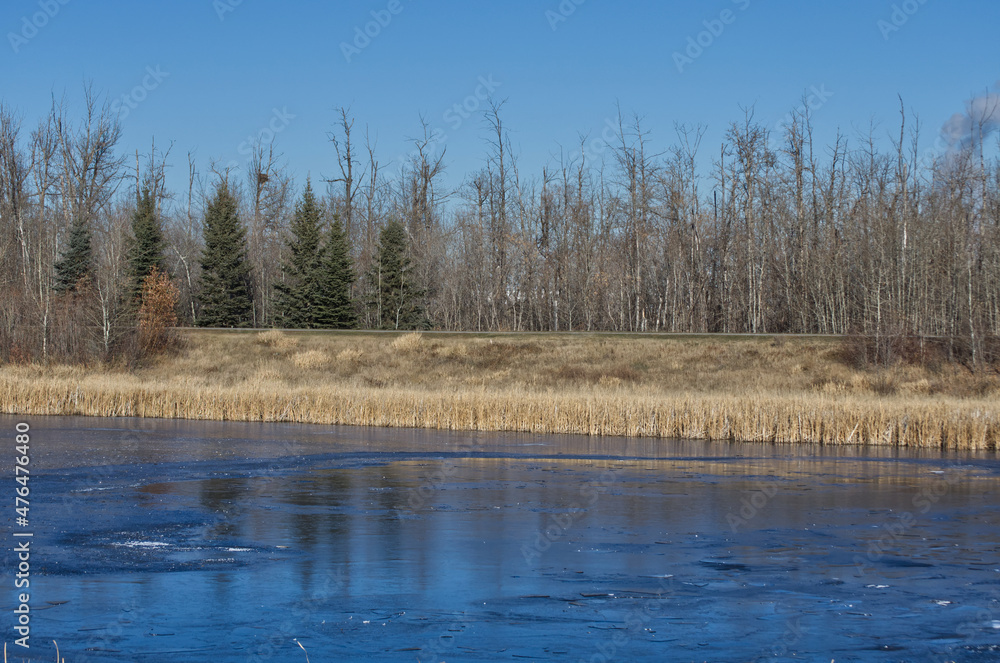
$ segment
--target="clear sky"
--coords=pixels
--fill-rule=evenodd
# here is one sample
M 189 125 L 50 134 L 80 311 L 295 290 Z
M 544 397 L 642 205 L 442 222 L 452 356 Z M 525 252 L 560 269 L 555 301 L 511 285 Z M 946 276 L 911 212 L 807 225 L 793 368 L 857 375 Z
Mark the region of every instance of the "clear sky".
M 480 114 L 463 119 L 453 106 L 477 107 L 485 80 L 506 103 L 505 116 L 523 173 L 536 176 L 562 147 L 574 149 L 582 132 L 597 138 L 619 102 L 624 112 L 643 115 L 656 147 L 664 150 L 672 141 L 674 123 L 707 126 L 703 157 L 715 153 L 729 123 L 742 117 L 741 106 L 754 106 L 757 119 L 773 127 L 809 93 L 819 92 L 813 113 L 818 138 L 825 144 L 839 128 L 850 135 L 876 121 L 882 138 L 898 131 L 898 94 L 924 125 L 927 146 L 972 96 L 992 90 L 1000 77 L 1000 4 L 994 0 L 722 0 L 705 1 L 507 0 L 500 2 L 441 0 L 287 1 L 243 0 L 4 0 L 0 5 L 0 97 L 33 124 L 44 114 L 54 94 L 78 103 L 85 79 L 122 104 L 126 151 L 174 141 L 172 185 L 183 187 L 186 153 L 193 150 L 204 170 L 209 160 L 245 162 L 239 145 L 270 126 L 277 128 L 276 145 L 300 183 L 308 173 L 315 179 L 334 174 L 334 153 L 326 138 L 340 105 L 351 106 L 360 134 L 368 125 L 382 161 L 397 160 L 420 130 L 420 115 L 447 136 L 449 183 L 456 183 L 482 163 L 485 133 Z M 365 29 L 375 37 L 356 38 Z

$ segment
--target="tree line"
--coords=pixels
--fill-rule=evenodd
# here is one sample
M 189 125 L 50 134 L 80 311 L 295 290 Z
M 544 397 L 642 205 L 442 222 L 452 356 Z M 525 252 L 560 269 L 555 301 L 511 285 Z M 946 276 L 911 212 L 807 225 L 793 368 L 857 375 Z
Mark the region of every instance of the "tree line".
M 298 189 L 272 144 L 256 143 L 242 173 L 212 165 L 203 173 L 189 153 L 186 191 L 168 191 L 165 178 L 172 150 L 152 145 L 146 154 L 122 154 L 120 125 L 106 102 L 87 89 L 79 119 L 61 102 L 31 130 L 7 105 L 0 106 L 0 345 L 4 359 L 74 354 L 108 357 L 137 342 L 140 322 L 172 300 L 177 324 L 197 326 L 551 331 L 715 332 L 855 334 L 876 339 L 874 353 L 891 354 L 893 338 L 946 338 L 947 351 L 975 364 L 994 360 L 1000 325 L 1000 165 L 987 144 L 992 126 L 984 118 L 956 148 L 927 160 L 917 123 L 909 123 L 901 103 L 898 132 L 883 140 L 876 128 L 817 147 L 807 103 L 773 132 L 755 120 L 751 109 L 730 126 L 705 169 L 701 156 L 704 128 L 676 126 L 673 146 L 658 152 L 642 117 L 619 114 L 614 135 L 596 160 L 590 137 L 531 176 L 512 149 L 502 103 L 492 102 L 483 116 L 487 142 L 481 167 L 449 191 L 443 183 L 447 159 L 427 124 L 403 164 L 383 164 L 367 131 L 359 138 L 350 110 L 339 109 L 330 137 L 332 171 L 317 193 L 310 180 Z

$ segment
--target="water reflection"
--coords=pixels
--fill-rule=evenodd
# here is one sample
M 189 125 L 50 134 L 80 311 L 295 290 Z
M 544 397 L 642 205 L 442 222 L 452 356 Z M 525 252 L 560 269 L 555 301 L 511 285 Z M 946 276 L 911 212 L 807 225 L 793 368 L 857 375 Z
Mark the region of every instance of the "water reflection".
M 611 652 L 620 660 L 750 660 L 778 641 L 806 660 L 883 660 L 972 657 L 993 642 L 992 620 L 984 620 L 1000 582 L 996 460 L 986 456 L 966 458 L 900 453 L 635 440 L 451 434 L 275 425 L 52 419 L 31 422 L 39 437 L 39 542 L 47 561 L 35 589 L 38 600 L 59 603 L 37 613 L 38 629 L 79 660 L 158 660 L 169 655 L 187 661 L 304 660 L 293 639 L 303 642 L 313 660 L 588 660 Z M 133 444 L 115 447 L 131 434 Z
M 253 449 L 252 459 L 284 461 L 297 456 L 367 451 L 386 454 L 436 452 L 461 456 L 498 454 L 584 457 L 595 456 L 660 459 L 665 458 L 719 459 L 726 458 L 798 458 L 808 463 L 815 459 L 859 458 L 917 460 L 994 460 L 995 452 L 941 452 L 930 449 L 901 449 L 878 447 L 748 444 L 723 442 L 505 433 L 475 433 L 427 430 L 342 427 L 273 423 L 242 423 L 129 418 L 103 419 L 80 417 L 31 417 L 37 462 L 48 467 L 89 467 L 122 464 L 161 464 L 219 460 L 240 460 L 248 458 L 247 449 Z M 22 418 L 0 415 L 0 424 L 13 431 L 14 423 Z M 0 462 L 6 467 L 11 461 L 4 457 Z

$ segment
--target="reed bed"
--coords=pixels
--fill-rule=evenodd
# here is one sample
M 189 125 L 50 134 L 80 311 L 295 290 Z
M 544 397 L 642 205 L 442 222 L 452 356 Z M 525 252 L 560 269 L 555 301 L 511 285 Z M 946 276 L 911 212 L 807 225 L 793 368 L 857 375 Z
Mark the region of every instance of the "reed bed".
M 284 335 L 189 333 L 189 345 L 180 354 L 135 372 L 70 367 L 0 366 L 0 411 L 28 415 L 79 415 L 294 422 L 485 431 L 507 431 L 793 443 L 852 444 L 970 450 L 996 450 L 1000 411 L 993 381 L 940 367 L 926 374 L 903 366 L 891 373 L 869 374 L 838 363 L 834 341 L 807 341 L 776 344 L 755 340 L 684 339 L 616 339 L 566 336 L 485 338 L 373 335 Z

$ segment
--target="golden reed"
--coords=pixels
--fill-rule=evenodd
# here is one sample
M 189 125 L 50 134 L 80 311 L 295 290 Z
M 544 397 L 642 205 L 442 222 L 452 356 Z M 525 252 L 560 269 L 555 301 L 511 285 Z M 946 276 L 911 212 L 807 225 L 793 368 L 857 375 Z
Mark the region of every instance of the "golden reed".
M 500 391 L 432 392 L 398 389 L 346 388 L 317 391 L 302 389 L 280 392 L 259 388 L 207 388 L 185 389 L 137 384 L 83 384 L 69 379 L 22 380 L 7 377 L 0 381 L 0 411 L 28 415 L 70 415 L 290 422 L 484 431 L 508 431 L 793 443 L 856 444 L 971 450 L 994 450 L 1000 428 L 995 405 L 954 399 L 906 401 L 811 395 L 795 396 L 757 396 L 693 395 L 646 397 L 586 394 L 536 395 Z
M 426 335 L 287 333 L 276 332 L 231 334 L 189 331 L 183 351 L 135 372 L 60 366 L 0 366 L 0 412 L 27 415 L 71 415 L 313 423 L 483 431 L 504 431 L 785 443 L 853 444 L 962 450 L 995 450 L 1000 429 L 1000 404 L 992 378 L 985 382 L 960 370 L 900 368 L 887 377 L 849 368 L 837 360 L 835 341 L 770 342 L 708 338 L 650 338 L 552 335 L 490 338 Z M 872 384 L 889 379 L 899 386 L 890 394 L 874 393 Z

